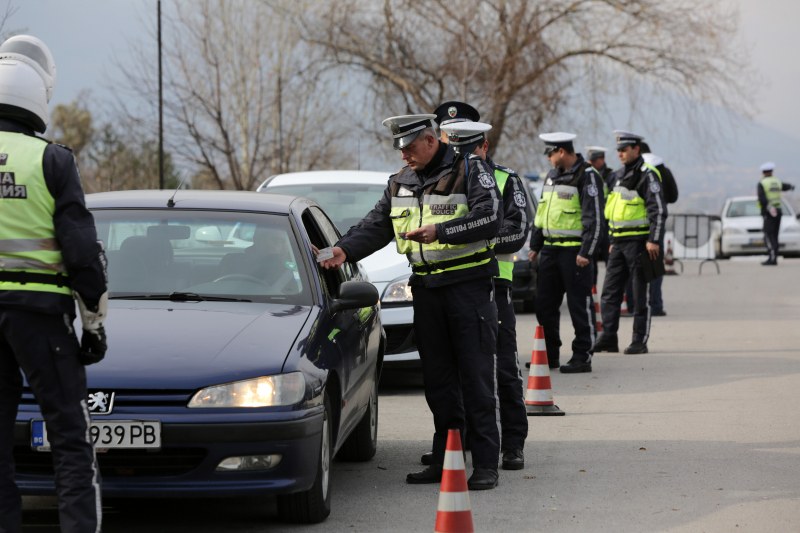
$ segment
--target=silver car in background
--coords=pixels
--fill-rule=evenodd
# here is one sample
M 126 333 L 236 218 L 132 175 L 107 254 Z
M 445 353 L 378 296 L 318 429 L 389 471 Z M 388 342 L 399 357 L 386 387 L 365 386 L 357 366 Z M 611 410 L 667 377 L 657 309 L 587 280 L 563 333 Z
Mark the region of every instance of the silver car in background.
M 330 170 L 287 173 L 271 176 L 257 188 L 257 192 L 304 196 L 317 202 L 326 212 L 342 234 L 360 221 L 378 202 L 387 185 L 390 173 L 358 170 Z M 411 269 L 406 257 L 397 253 L 396 246 L 393 241 L 381 249 L 360 261 L 367 273 L 369 280 L 377 287 L 381 300 L 381 316 L 387 339 L 384 363 L 394 368 L 408 366 L 415 367 L 419 365 L 419 355 L 414 337 L 412 297 L 408 281 L 411 274 Z

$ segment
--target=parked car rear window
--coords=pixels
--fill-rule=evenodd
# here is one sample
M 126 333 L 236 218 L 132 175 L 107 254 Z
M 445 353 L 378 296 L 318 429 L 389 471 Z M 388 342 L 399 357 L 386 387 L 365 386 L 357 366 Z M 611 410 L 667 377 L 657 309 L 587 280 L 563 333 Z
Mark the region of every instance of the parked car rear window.
M 341 233 L 345 233 L 371 210 L 380 199 L 386 187 L 385 185 L 371 184 L 338 184 L 308 184 L 267 186 L 263 191 L 269 193 L 303 196 L 312 199 L 322 207 L 337 227 Z

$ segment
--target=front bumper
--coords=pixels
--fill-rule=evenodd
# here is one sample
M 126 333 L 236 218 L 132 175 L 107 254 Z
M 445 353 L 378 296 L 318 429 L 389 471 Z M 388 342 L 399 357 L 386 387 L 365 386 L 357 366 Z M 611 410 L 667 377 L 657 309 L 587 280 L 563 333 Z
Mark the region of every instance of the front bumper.
M 186 424 L 161 418 L 162 449 L 154 450 L 135 450 L 113 449 L 97 454 L 102 477 L 103 494 L 107 496 L 132 497 L 227 496 L 257 494 L 282 494 L 308 490 L 314 483 L 320 450 L 323 413 L 320 407 L 302 413 L 292 412 L 295 418 L 290 420 L 279 420 L 270 412 L 271 418 L 250 422 L 238 421 L 227 423 L 217 421 L 204 423 L 195 419 Z M 30 446 L 30 421 L 17 420 L 14 433 L 14 453 L 17 472 L 16 481 L 23 495 L 55 494 L 50 453 L 34 451 Z M 281 454 L 282 458 L 279 464 L 267 470 L 253 471 L 216 471 L 217 464 L 229 456 Z M 128 413 L 122 419 L 152 420 L 157 418 L 141 412 L 138 416 Z

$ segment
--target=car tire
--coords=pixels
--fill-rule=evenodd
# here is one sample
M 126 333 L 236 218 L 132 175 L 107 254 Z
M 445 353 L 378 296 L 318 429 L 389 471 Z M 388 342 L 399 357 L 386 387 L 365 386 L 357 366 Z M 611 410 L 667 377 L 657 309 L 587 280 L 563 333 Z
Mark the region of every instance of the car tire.
M 316 476 L 314 483 L 310 490 L 298 493 L 279 496 L 277 500 L 278 513 L 281 520 L 294 523 L 319 523 L 329 516 L 331 509 L 331 468 L 333 447 L 332 412 L 329 399 L 327 393 L 323 393 L 324 414 L 321 435 L 321 443 Z
M 337 456 L 340 460 L 362 462 L 367 461 L 373 458 L 377 450 L 378 416 L 378 382 L 376 376 L 370 395 L 369 403 L 367 409 L 359 423 L 344 443 Z
M 535 310 L 535 297 L 531 297 L 530 299 L 524 300 L 522 304 L 522 308 L 523 312 L 530 313 L 534 312 Z

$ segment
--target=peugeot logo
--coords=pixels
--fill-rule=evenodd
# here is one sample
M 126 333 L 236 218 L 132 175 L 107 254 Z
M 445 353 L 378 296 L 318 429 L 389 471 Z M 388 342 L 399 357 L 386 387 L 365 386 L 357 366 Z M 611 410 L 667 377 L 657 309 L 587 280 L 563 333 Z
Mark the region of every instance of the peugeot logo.
M 88 405 L 90 414 L 104 415 L 111 414 L 115 397 L 115 393 L 112 392 L 108 393 L 100 391 L 94 392 L 88 394 Z

